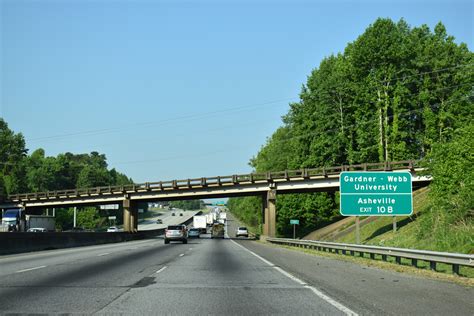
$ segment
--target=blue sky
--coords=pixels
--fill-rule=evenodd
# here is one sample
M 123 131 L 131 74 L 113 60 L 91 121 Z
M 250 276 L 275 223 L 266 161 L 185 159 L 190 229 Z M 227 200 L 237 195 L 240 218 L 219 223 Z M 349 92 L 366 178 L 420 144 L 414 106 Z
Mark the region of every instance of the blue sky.
M 64 152 L 81 153 L 95 151 L 106 154 L 109 164 L 139 182 L 251 172 L 247 163 L 276 128 L 281 125 L 281 116 L 287 112 L 289 102 L 297 101 L 299 92 L 308 75 L 328 55 L 342 51 L 348 42 L 354 41 L 378 17 L 403 18 L 412 26 L 426 24 L 432 28 L 439 20 L 444 23 L 449 33 L 472 50 L 474 37 L 474 6 L 472 1 L 212 1 L 41 1 L 1 0 L 0 54 L 0 114 L 14 131 L 23 133 L 30 151 L 44 147 L 48 156 Z

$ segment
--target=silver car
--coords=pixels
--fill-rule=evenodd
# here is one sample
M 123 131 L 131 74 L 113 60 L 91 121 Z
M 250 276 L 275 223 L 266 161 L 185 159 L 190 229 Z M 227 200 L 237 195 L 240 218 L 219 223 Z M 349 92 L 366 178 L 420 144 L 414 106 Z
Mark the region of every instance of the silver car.
M 188 233 L 186 225 L 170 225 L 165 230 L 165 234 L 164 243 L 168 245 L 170 241 L 180 241 L 184 243 L 182 244 L 187 244 Z

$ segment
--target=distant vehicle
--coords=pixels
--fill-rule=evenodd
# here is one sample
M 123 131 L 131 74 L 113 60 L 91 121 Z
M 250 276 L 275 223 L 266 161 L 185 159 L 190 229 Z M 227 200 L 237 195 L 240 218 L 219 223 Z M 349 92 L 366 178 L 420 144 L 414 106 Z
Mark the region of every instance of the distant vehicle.
M 26 231 L 29 232 L 46 232 L 48 231 L 44 228 L 30 228 Z
M 174 216 L 176 215 L 174 211 L 171 215 Z
M 206 216 L 206 220 L 207 226 L 211 227 L 213 223 L 213 215 L 210 213 L 209 213 L 204 216 Z
M 198 228 L 193 228 L 189 229 L 188 233 L 188 237 L 191 238 L 193 237 L 200 238 L 200 236 L 201 230 Z
M 25 227 L 25 222 L 24 213 L 22 209 L 20 208 L 15 208 L 13 209 L 7 209 L 4 213 L 2 219 L 2 226 L 5 227 L 6 232 L 7 231 L 24 231 Z
M 207 231 L 207 216 L 205 215 L 195 215 L 193 218 L 193 227 L 199 229 L 200 229 L 201 233 L 204 233 L 204 235 Z
M 181 241 L 184 243 L 182 244 L 187 244 L 188 233 L 187 229 L 185 225 L 170 225 L 165 230 L 165 234 L 164 243 L 168 245 L 170 241 Z
M 113 226 L 111 228 L 110 226 L 107 230 L 107 232 L 119 232 L 119 229 L 117 227 Z
M 225 212 L 221 212 L 219 215 L 219 219 L 223 220 L 225 222 L 227 219 L 226 213 Z
M 179 216 L 183 216 L 183 214 L 184 213 L 180 212 Z
M 157 219 L 156 222 L 156 224 L 163 224 L 163 223 L 162 219 Z
M 28 229 L 33 228 L 42 228 L 46 230 L 44 231 L 49 231 L 54 232 L 55 230 L 55 217 L 51 216 L 39 215 L 27 215 L 25 216 L 26 220 L 26 226 Z
M 55 231 L 55 217 L 51 216 L 39 215 L 26 215 L 24 211 L 20 208 L 16 208 L 12 209 L 7 209 L 4 213 L 2 219 L 2 225 L 5 231 L 9 231 L 24 232 L 31 228 L 43 228 L 47 231 Z
M 211 232 L 211 238 L 224 238 L 224 225 L 220 223 L 216 223 L 214 224 L 213 224 Z
M 247 237 L 248 239 L 248 231 L 246 227 L 238 227 L 236 231 L 236 237 Z

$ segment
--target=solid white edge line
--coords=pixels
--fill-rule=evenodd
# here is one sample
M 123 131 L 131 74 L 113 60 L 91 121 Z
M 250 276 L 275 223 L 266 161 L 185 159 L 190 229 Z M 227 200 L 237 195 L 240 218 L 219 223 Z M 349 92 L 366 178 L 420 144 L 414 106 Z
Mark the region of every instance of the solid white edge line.
M 159 269 L 159 270 L 154 273 L 157 274 L 158 274 L 167 268 L 167 266 L 163 266 L 163 267 Z
M 16 271 L 15 273 L 19 273 L 23 272 L 30 271 L 38 269 L 44 268 L 47 266 L 37 266 L 39 267 L 30 268 Z
M 232 242 L 243 249 L 255 256 L 268 265 L 275 268 L 278 271 L 287 277 L 300 284 L 305 288 L 310 290 L 316 295 L 342 312 L 347 315 L 357 316 L 358 314 L 335 300 L 326 295 L 314 287 L 309 285 L 303 281 L 284 270 L 280 267 L 277 266 L 250 250 L 239 244 L 231 239 Z
M 309 285 L 305 285 L 304 287 L 310 290 L 319 297 L 332 305 L 347 315 L 355 316 L 359 315 L 358 314 L 345 306 L 326 295 L 314 287 Z
M 182 257 L 185 255 L 183 254 L 178 255 L 181 257 Z
M 97 255 L 98 257 L 103 256 L 110 254 L 111 253 L 104 253 Z

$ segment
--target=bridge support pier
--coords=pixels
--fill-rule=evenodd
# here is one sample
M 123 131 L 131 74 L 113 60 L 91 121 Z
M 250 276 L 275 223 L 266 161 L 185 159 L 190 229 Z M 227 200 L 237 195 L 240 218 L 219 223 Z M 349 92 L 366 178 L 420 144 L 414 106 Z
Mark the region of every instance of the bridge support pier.
M 276 190 L 269 190 L 262 200 L 264 212 L 263 221 L 263 239 L 270 237 L 276 237 Z
M 126 197 L 123 201 L 123 227 L 125 232 L 137 232 L 138 230 L 138 209 L 136 203 L 132 201 L 128 198 Z

